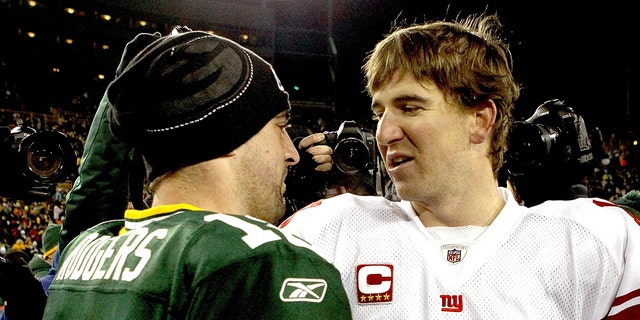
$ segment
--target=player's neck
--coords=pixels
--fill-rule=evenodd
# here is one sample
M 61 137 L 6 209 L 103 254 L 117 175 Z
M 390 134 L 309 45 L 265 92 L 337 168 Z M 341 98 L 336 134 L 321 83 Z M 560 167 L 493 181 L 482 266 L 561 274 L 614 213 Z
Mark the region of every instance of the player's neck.
M 493 222 L 504 206 L 505 202 L 497 190 L 490 192 L 479 193 L 475 196 L 470 194 L 470 197 L 460 196 L 455 197 L 446 203 L 440 203 L 440 205 L 434 205 L 431 203 L 426 203 L 413 201 L 412 206 L 423 225 L 427 227 L 442 226 L 452 227 L 467 226 L 488 226 Z

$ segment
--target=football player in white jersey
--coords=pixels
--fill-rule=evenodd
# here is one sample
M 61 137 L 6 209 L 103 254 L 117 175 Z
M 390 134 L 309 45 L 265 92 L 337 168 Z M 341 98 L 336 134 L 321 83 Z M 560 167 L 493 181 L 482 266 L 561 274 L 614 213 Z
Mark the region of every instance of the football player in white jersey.
M 512 61 L 508 45 L 500 38 L 501 24 L 496 15 L 476 15 L 455 21 L 440 21 L 398 28 L 378 43 L 363 66 L 374 113 L 378 119 L 376 138 L 382 160 L 401 200 L 393 203 L 379 196 L 360 196 L 345 194 L 316 202 L 299 211 L 280 226 L 312 243 L 318 252 L 340 270 L 355 319 L 640 319 L 640 221 L 611 202 L 595 198 L 548 201 L 534 207 L 519 206 L 509 190 L 498 186 L 497 174 L 502 165 L 512 118 L 511 112 L 519 95 L 519 87 L 512 74 Z

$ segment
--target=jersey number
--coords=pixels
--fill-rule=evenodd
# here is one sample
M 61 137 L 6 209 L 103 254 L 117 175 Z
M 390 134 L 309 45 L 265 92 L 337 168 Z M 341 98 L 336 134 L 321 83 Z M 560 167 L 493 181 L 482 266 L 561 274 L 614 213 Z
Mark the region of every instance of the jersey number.
M 217 220 L 225 223 L 230 226 L 234 227 L 245 232 L 247 234 L 241 238 L 252 250 L 263 244 L 273 241 L 281 240 L 282 238 L 279 234 L 269 229 L 264 229 L 257 225 L 230 215 L 222 214 L 212 214 L 204 217 L 204 220 L 208 222 Z M 309 244 L 294 236 L 284 233 L 283 233 L 289 242 L 295 245 L 309 248 Z M 277 230 L 277 227 L 272 227 Z M 256 221 L 261 221 L 256 219 Z
M 204 220 L 208 222 L 216 220 L 220 221 L 245 232 L 247 234 L 241 238 L 252 250 L 265 243 L 282 239 L 278 235 L 271 230 L 265 230 L 256 225 L 237 218 L 229 215 L 221 214 L 206 215 Z

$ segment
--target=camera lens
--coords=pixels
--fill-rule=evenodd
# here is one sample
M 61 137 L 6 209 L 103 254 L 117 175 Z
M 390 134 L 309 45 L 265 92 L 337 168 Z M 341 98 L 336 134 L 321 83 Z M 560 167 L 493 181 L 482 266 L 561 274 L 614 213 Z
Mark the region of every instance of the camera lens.
M 510 169 L 517 172 L 527 170 L 524 169 L 541 165 L 544 160 L 548 159 L 557 141 L 559 130 L 556 128 L 539 124 L 515 122 L 509 137 L 509 149 L 507 153 L 507 161 L 511 163 Z
M 61 150 L 55 146 L 49 146 L 38 143 L 33 143 L 27 151 L 26 156 L 26 160 L 27 168 L 40 179 L 47 180 L 45 179 L 50 179 L 60 171 L 62 166 Z
M 18 151 L 23 160 L 24 166 L 23 173 L 27 179 L 35 181 L 50 183 L 59 182 L 66 178 L 71 171 L 75 161 L 75 153 L 67 139 L 61 132 L 46 131 L 48 132 L 40 132 L 29 135 L 22 140 Z
M 369 151 L 366 145 L 360 140 L 350 137 L 339 141 L 334 150 L 334 162 L 337 168 L 345 173 L 357 173 L 360 169 L 365 168 L 371 159 Z

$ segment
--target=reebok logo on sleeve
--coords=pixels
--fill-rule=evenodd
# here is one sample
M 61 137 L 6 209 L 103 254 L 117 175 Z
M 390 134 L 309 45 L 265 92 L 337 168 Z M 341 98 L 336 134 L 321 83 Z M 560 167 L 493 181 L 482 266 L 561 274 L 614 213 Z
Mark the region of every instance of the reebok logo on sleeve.
M 318 303 L 323 301 L 327 288 L 327 282 L 323 279 L 292 278 L 287 278 L 283 283 L 280 292 L 280 299 L 285 302 L 313 302 Z

